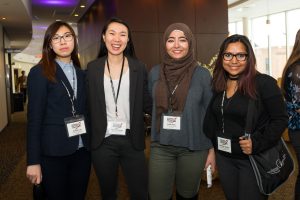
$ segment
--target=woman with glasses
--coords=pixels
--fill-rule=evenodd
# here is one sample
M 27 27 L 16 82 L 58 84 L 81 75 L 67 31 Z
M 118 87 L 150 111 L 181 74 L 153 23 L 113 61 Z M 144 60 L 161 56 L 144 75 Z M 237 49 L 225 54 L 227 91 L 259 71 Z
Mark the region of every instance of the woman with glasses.
M 154 66 L 149 74 L 149 87 L 154 101 L 153 106 L 151 136 L 152 143 L 151 144 L 149 166 L 149 192 L 151 200 L 165 200 L 172 199 L 174 183 L 176 188 L 176 200 L 186 200 L 197 200 L 202 171 L 210 165 L 214 172 L 215 164 L 214 151 L 210 139 L 206 137 L 203 131 L 203 119 L 212 94 L 210 85 L 211 77 L 209 71 L 197 63 L 195 54 L 196 46 L 194 35 L 188 26 L 182 23 L 174 23 L 167 27 L 163 36 L 161 51 L 162 61 L 160 65 Z
M 281 83 L 281 87 L 286 101 L 286 106 L 289 117 L 288 128 L 289 137 L 292 144 L 295 150 L 298 162 L 300 164 L 300 76 L 299 78 L 300 70 L 300 30 L 298 30 L 292 52 L 287 62 L 283 71 Z M 295 200 L 300 200 L 300 167 L 298 167 L 298 173 L 297 180 L 295 186 Z
M 27 176 L 32 184 L 42 184 L 44 188 L 48 200 L 63 200 L 70 199 L 81 200 L 85 199 L 91 165 L 88 141 L 87 126 L 85 119 L 86 113 L 85 76 L 84 72 L 80 68 L 80 63 L 78 57 L 77 40 L 73 29 L 69 24 L 61 21 L 57 21 L 50 25 L 46 31 L 43 45 L 42 58 L 38 65 L 34 66 L 30 71 L 28 78 L 28 105 L 27 146 Z
M 282 134 L 287 125 L 287 116 L 282 95 L 275 79 L 267 75 L 259 73 L 256 69 L 256 59 L 250 42 L 246 36 L 240 35 L 233 35 L 225 39 L 220 48 L 219 53 L 213 73 L 212 86 L 214 94 L 207 111 L 204 122 L 204 131 L 208 137 L 213 139 L 216 153 L 216 163 L 218 167 L 219 174 L 226 198 L 230 200 L 260 200 L 267 199 L 267 196 L 260 193 L 248 156 L 251 154 L 256 154 L 265 150 L 271 147 L 279 141 Z M 247 119 L 248 105 L 250 100 L 255 102 L 254 115 L 254 119 L 251 124 L 252 132 L 250 137 L 245 137 L 245 128 Z

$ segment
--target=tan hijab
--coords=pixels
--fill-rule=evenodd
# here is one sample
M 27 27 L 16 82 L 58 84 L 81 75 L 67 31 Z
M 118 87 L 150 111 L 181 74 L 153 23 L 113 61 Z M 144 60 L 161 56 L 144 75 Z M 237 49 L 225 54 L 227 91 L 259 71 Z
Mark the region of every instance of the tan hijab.
M 179 82 L 179 84 L 172 98 L 171 104 L 172 104 L 173 111 L 177 111 L 182 112 L 184 108 L 186 99 L 189 89 L 191 78 L 192 80 L 193 73 L 197 65 L 197 62 L 195 58 L 195 40 L 192 32 L 189 27 L 185 24 L 181 23 L 174 23 L 167 27 L 163 37 L 161 57 L 162 57 L 162 62 L 160 70 L 160 74 L 158 82 L 156 86 L 155 96 L 156 104 L 156 114 L 157 132 L 160 129 L 161 115 L 168 110 L 169 104 L 168 100 L 169 94 L 168 85 L 172 92 L 175 87 Z M 166 48 L 166 43 L 170 34 L 175 30 L 179 30 L 183 32 L 188 41 L 189 47 L 188 52 L 186 56 L 180 59 L 175 60 L 167 53 Z

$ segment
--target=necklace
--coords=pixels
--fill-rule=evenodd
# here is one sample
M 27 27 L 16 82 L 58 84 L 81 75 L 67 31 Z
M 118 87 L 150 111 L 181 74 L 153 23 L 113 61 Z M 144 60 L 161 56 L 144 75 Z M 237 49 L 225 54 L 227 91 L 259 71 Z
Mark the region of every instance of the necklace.
M 238 74 L 237 76 L 230 76 L 229 74 L 228 79 L 231 80 L 238 80 L 239 78 Z

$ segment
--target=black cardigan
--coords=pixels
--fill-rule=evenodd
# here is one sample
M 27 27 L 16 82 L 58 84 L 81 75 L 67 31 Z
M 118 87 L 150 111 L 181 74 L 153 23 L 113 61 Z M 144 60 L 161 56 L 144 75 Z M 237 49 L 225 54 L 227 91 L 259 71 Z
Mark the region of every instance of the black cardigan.
M 271 147 L 279 140 L 283 132 L 287 126 L 288 118 L 285 108 L 284 101 L 280 90 L 275 79 L 267 75 L 263 74 L 258 74 L 256 77 L 256 86 L 258 94 L 258 98 L 255 102 L 256 108 L 254 112 L 254 118 L 252 126 L 253 127 L 252 140 L 252 154 L 255 154 Z M 222 95 L 222 91 L 221 93 L 215 93 L 213 97 L 207 110 L 206 115 L 204 121 L 204 131 L 207 136 L 215 142 L 214 144 L 216 149 L 216 137 L 221 125 L 217 121 L 215 113 L 213 111 L 213 104 L 216 99 Z M 239 134 L 243 135 L 244 131 Z M 246 120 L 246 114 L 245 116 L 245 122 Z

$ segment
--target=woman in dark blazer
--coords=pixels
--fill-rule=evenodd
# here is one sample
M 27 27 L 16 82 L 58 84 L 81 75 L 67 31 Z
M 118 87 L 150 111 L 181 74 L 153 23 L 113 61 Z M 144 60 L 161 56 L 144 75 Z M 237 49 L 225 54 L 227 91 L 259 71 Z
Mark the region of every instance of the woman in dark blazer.
M 110 199 L 117 199 L 117 188 L 118 170 L 120 165 L 125 176 L 131 198 L 140 200 L 147 199 L 147 175 L 146 162 L 144 152 L 145 144 L 144 117 L 144 112 L 151 113 L 151 98 L 148 93 L 147 84 L 147 75 L 145 65 L 136 59 L 130 31 L 128 25 L 120 19 L 111 18 L 104 27 L 102 33 L 99 58 L 89 63 L 87 75 L 88 88 L 89 108 L 91 124 L 91 137 L 92 161 L 98 178 L 103 200 Z
M 46 31 L 43 46 L 43 54 L 40 63 L 32 68 L 28 76 L 28 115 L 27 138 L 27 176 L 33 184 L 38 184 L 43 183 L 48 199 L 58 200 L 73 199 L 78 199 L 83 200 L 85 196 L 91 167 L 90 154 L 88 150 L 88 138 L 84 117 L 86 113 L 85 78 L 84 72 L 80 69 L 80 63 L 77 54 L 77 45 L 75 33 L 70 25 L 64 22 L 59 21 L 50 25 Z

